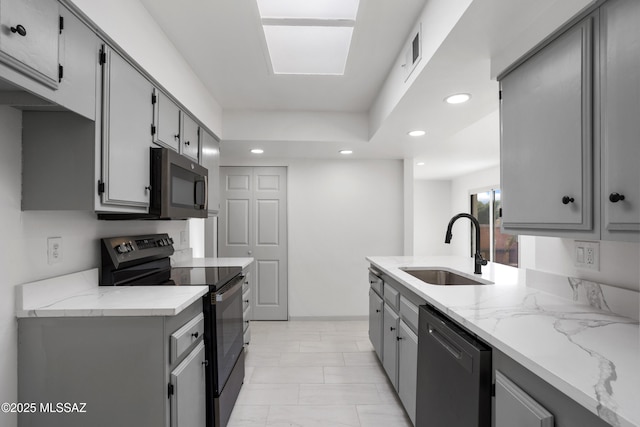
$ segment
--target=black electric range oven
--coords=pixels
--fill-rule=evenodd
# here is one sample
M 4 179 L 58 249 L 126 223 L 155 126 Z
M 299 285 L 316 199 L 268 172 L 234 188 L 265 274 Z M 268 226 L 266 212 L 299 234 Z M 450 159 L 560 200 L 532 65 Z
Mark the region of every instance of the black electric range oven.
M 242 293 L 243 276 L 241 267 L 171 267 L 169 256 L 173 254 L 173 240 L 166 234 L 155 234 L 138 236 L 126 236 L 101 239 L 101 249 L 102 265 L 100 276 L 100 285 L 107 286 L 209 286 L 209 291 L 202 298 L 205 323 L 204 336 L 205 351 L 207 364 L 205 365 L 207 406 L 207 427 L 225 427 L 228 421 L 242 384 L 244 372 Z

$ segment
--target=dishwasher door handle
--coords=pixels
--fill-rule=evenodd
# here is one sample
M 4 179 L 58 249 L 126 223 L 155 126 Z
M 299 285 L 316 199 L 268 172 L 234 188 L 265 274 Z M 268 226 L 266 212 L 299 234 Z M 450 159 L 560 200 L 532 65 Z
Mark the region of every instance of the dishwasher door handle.
M 472 357 L 467 353 L 463 350 L 458 348 L 447 336 L 443 334 L 433 327 L 433 325 L 429 324 L 428 329 L 429 335 L 433 337 L 435 341 L 443 347 L 449 354 L 455 358 L 457 362 L 469 372 L 472 373 Z

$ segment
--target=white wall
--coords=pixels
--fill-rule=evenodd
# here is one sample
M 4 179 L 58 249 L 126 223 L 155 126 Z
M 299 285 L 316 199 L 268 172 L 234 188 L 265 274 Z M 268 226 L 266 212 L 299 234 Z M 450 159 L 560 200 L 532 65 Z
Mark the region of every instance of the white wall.
M 179 243 L 181 231 L 187 232 L 187 221 L 98 221 L 95 214 L 76 211 L 21 211 L 21 146 L 22 112 L 9 107 L 0 107 L 0 236 L 2 236 L 0 248 L 0 270 L 2 274 L 0 281 L 0 349 L 0 398 L 0 402 L 17 402 L 17 322 L 15 316 L 14 287 L 19 284 L 78 271 L 99 267 L 100 260 L 98 238 L 126 234 L 140 234 L 160 232 L 167 232 Z M 47 263 L 47 237 L 62 237 L 63 259 L 61 263 L 51 265 Z M 18 419 L 13 415 L 0 413 L 0 427 L 15 427 Z M 176 249 L 183 249 L 188 246 L 188 242 L 184 245 L 178 245 Z
M 289 315 L 294 318 L 309 317 L 340 317 L 366 316 L 368 312 L 368 281 L 366 255 L 397 255 L 403 252 L 403 169 L 401 160 L 309 160 L 295 159 L 239 161 L 222 158 L 222 164 L 226 166 L 287 166 L 288 188 Z
M 452 253 L 451 245 L 445 244 L 444 239 L 447 226 L 451 216 L 451 194 L 452 182 L 447 180 L 415 180 L 414 185 L 414 255 L 419 256 L 442 255 L 448 255 Z

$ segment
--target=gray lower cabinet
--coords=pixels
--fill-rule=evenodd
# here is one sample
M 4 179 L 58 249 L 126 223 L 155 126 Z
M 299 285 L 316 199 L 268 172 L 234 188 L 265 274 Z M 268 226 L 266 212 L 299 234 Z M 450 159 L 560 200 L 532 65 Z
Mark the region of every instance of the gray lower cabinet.
M 371 286 L 369 290 L 369 337 L 375 352 L 398 395 L 411 421 L 415 426 L 416 407 L 418 343 L 417 328 L 417 321 L 418 305 L 426 303 L 408 290 L 388 277 L 382 278 L 370 269 L 369 276 L 369 282 Z
M 385 303 L 383 313 L 383 357 L 382 362 L 387 375 L 396 390 L 398 389 L 398 339 L 399 316 L 389 305 Z
M 148 212 L 150 192 L 150 161 L 149 148 L 151 144 L 151 125 L 153 110 L 150 100 L 153 93 L 153 86 L 145 77 L 121 56 L 105 44 L 103 48 L 102 115 L 102 169 L 104 190 L 101 194 L 102 204 L 109 205 L 124 206 L 133 211 Z
M 609 240 L 619 240 L 640 241 L 640 170 L 638 166 L 640 159 L 640 144 L 638 140 L 640 132 L 640 79 L 638 71 L 640 67 L 640 2 L 633 0 L 610 0 L 600 8 L 601 59 L 600 64 L 602 159 L 602 191 L 603 225 L 602 230 L 603 238 Z
M 201 340 L 198 345 L 170 375 L 170 384 L 173 386 L 174 392 L 170 397 L 171 415 L 171 427 L 201 427 L 206 425 L 206 398 L 205 367 L 206 361 L 204 344 Z
M 375 352 L 379 360 L 383 361 L 383 350 L 382 346 L 383 340 L 383 300 L 373 288 L 370 288 L 369 293 L 369 337 Z
M 57 88 L 59 79 L 58 58 L 58 49 L 60 29 L 59 12 L 59 3 L 55 0 L 0 0 L 0 61 L 8 66 L 53 89 Z
M 252 263 L 243 269 L 244 280 L 242 288 L 243 296 L 243 342 L 246 347 L 250 344 L 251 336 L 251 332 L 250 323 L 253 318 L 252 306 L 252 293 L 253 285 L 252 287 L 253 276 L 252 272 L 253 268 L 253 263 Z
M 18 318 L 18 401 L 44 404 L 62 402 L 77 403 L 85 412 L 56 412 L 47 410 L 19 414 L 18 422 L 21 427 L 82 427 L 143 426 L 166 427 L 202 427 L 204 423 L 205 390 L 202 301 L 198 300 L 176 316 L 125 317 Z
M 495 427 L 588 427 L 603 427 L 611 425 L 585 408 L 506 355 L 494 348 L 492 352 L 492 358 L 496 387 L 493 418 Z
M 411 420 L 415 426 L 416 406 L 417 376 L 418 350 L 418 337 L 404 321 L 400 319 L 398 333 L 398 388 L 397 386 L 398 395 L 405 409 Z
M 581 231 L 587 234 L 593 231 L 593 165 L 592 106 L 593 68 L 592 47 L 593 18 L 589 17 L 565 32 L 501 79 L 501 176 L 503 229 Z

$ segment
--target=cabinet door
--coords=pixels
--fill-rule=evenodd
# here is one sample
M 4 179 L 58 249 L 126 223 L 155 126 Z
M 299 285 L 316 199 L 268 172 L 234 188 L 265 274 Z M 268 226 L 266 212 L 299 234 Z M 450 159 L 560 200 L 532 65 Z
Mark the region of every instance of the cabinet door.
M 219 212 L 220 206 L 220 183 L 219 179 L 220 161 L 220 143 L 214 136 L 201 129 L 200 136 L 201 143 L 200 164 L 208 169 L 208 208 L 210 216 L 215 215 Z
M 182 120 L 182 137 L 180 147 L 180 153 L 183 155 L 188 157 L 197 162 L 199 159 L 198 155 L 199 151 L 199 139 L 198 134 L 199 130 L 198 125 L 192 118 L 183 112 L 181 113 Z
M 79 114 L 92 120 L 96 119 L 96 89 L 98 80 L 96 76 L 98 64 L 96 52 L 100 49 L 100 41 L 94 32 L 65 7 L 60 7 L 60 15 L 64 21 L 64 27 L 60 35 L 59 60 L 62 72 L 58 89 L 55 93 L 55 102 Z
M 58 83 L 59 4 L 54 0 L 0 0 L 0 60 L 17 69 L 51 88 L 56 88 Z
M 180 137 L 180 116 L 181 112 L 178 106 L 168 97 L 161 91 L 154 89 L 154 99 L 153 142 L 161 146 L 172 149 L 179 153 Z
M 373 289 L 369 289 L 369 337 L 373 347 L 380 361 L 383 361 L 383 350 L 382 345 L 383 341 L 383 300 Z
M 198 345 L 170 375 L 170 382 L 173 386 L 174 393 L 170 396 L 171 416 L 171 427 L 203 427 L 206 423 L 206 411 L 205 364 L 206 364 L 204 343 L 200 342 Z
M 384 310 L 383 335 L 382 339 L 383 343 L 383 366 L 391 382 L 397 391 L 398 383 L 397 379 L 398 375 L 397 357 L 398 349 L 398 330 L 399 316 L 386 304 L 384 304 Z
M 592 127 L 592 18 L 589 17 L 560 36 L 501 79 L 501 175 L 503 220 L 504 228 L 575 230 L 591 230 L 593 226 L 592 153 L 593 148 Z
M 103 66 L 103 139 L 102 143 L 103 157 L 103 178 L 105 190 L 102 194 L 102 204 L 147 208 L 149 203 L 150 170 L 149 165 L 151 138 L 152 105 L 149 101 L 151 97 L 153 88 L 148 80 L 119 55 L 105 46 L 105 56 L 106 62 Z
M 633 0 L 611 0 L 601 7 L 601 109 L 602 131 L 602 199 L 604 224 L 603 231 L 603 238 L 638 241 L 640 228 L 640 135 L 640 33 L 640 2 Z
M 415 426 L 416 405 L 417 373 L 418 337 L 402 319 L 399 323 L 398 346 L 398 394 L 412 422 Z

